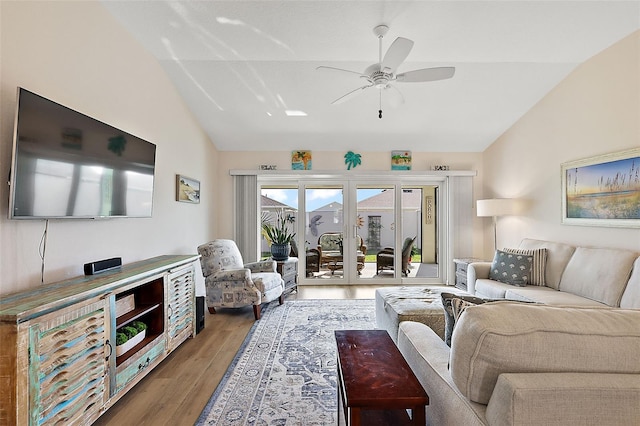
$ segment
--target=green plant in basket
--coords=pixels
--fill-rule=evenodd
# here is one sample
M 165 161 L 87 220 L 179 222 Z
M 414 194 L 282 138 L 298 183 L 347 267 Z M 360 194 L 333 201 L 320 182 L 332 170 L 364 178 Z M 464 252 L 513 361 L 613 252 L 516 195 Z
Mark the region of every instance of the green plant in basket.
M 138 334 L 139 332 L 136 327 L 130 326 L 126 326 L 121 329 L 123 333 L 125 333 L 129 339 L 130 338 L 131 338 Z
M 137 332 L 141 332 L 147 329 L 148 328 L 146 324 L 144 322 L 140 321 L 134 321 L 132 324 L 132 326 L 136 328 L 139 331 Z
M 125 333 L 121 332 L 117 332 L 116 335 L 116 345 L 118 346 L 122 345 L 128 341 L 129 339 L 129 338 Z

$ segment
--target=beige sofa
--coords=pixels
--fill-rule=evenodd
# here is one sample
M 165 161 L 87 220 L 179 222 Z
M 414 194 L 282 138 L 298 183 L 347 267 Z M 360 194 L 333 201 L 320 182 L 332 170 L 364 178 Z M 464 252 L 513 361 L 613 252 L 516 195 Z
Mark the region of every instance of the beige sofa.
M 558 305 L 604 306 L 640 309 L 640 283 L 628 286 L 632 269 L 640 271 L 640 260 L 639 253 L 629 250 L 606 248 L 580 247 L 557 242 L 529 239 L 524 239 L 518 248 L 523 249 L 546 249 L 546 266 L 544 270 L 545 286 L 531 285 L 520 287 L 489 279 L 491 262 L 481 262 L 471 263 L 467 269 L 468 291 L 476 296 L 495 299 L 499 298 Z
M 427 325 L 408 321 L 400 323 L 397 346 L 429 395 L 430 403 L 427 409 L 427 424 L 436 426 L 509 425 L 639 425 L 640 415 L 640 310 L 593 307 L 567 307 L 499 301 L 466 308 L 456 323 L 450 348 Z
M 396 344 L 431 398 L 427 410 L 427 423 L 431 425 L 640 425 L 640 259 L 637 252 L 616 249 L 579 247 L 554 242 L 526 239 L 520 244 L 520 249 L 546 248 L 545 286 L 531 285 L 520 287 L 488 279 L 490 262 L 471 263 L 468 269 L 468 290 L 477 296 L 503 300 L 467 307 L 456 322 L 449 348 L 438 334 L 424 324 L 413 321 L 400 322 Z

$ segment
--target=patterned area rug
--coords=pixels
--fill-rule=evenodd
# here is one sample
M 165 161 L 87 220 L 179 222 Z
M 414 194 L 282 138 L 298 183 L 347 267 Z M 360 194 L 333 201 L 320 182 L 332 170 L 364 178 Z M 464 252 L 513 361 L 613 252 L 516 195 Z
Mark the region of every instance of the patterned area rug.
M 374 300 L 293 300 L 281 305 L 274 301 L 263 308 L 262 318 L 255 323 L 222 380 L 201 414 L 195 425 L 337 425 L 336 348 L 334 331 L 341 329 L 375 329 L 375 313 Z

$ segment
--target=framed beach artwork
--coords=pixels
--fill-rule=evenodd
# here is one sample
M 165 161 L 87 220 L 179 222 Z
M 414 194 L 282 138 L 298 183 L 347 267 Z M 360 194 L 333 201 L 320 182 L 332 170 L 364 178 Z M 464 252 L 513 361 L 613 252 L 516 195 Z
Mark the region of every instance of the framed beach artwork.
M 574 161 L 561 164 L 562 182 L 562 223 L 570 225 L 602 226 L 635 228 L 640 226 L 640 148 Z
M 291 156 L 291 166 L 292 170 L 312 170 L 312 155 L 311 151 L 305 150 L 295 150 L 297 151 L 292 151 Z
M 176 177 L 176 201 L 190 203 L 200 203 L 200 181 L 178 174 Z
M 411 151 L 391 151 L 391 170 L 411 170 L 411 166 L 412 160 Z

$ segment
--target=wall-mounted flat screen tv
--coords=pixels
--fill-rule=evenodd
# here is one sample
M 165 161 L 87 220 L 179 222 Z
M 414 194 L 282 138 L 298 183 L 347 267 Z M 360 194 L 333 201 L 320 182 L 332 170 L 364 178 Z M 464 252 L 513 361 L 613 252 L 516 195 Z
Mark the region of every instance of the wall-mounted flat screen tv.
M 9 218 L 16 219 L 95 218 L 126 217 L 151 217 L 152 211 L 156 145 L 22 88 L 18 88 L 18 92 L 10 183 L 10 195 Z

